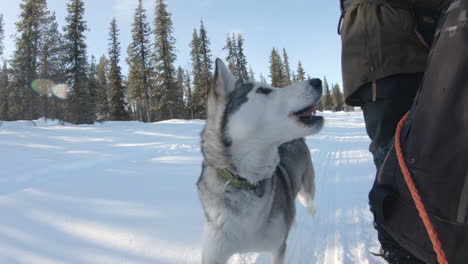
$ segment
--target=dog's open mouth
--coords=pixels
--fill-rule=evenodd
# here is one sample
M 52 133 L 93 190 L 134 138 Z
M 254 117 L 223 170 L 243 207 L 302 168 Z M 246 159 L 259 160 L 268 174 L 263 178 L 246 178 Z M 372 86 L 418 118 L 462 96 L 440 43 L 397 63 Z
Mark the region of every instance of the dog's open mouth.
M 311 125 L 317 121 L 321 120 L 324 118 L 320 116 L 316 116 L 317 106 L 315 103 L 304 108 L 303 109 L 293 113 L 294 116 L 301 122 L 306 125 Z

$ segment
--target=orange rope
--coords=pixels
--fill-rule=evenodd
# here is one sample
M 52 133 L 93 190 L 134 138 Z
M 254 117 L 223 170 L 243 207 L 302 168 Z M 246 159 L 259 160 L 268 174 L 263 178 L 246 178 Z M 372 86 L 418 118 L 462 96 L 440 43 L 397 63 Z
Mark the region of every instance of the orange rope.
M 410 191 L 412 197 L 414 201 L 420 216 L 426 229 L 432 244 L 433 248 L 437 255 L 437 259 L 440 264 L 448 264 L 445 253 L 443 249 L 437 233 L 430 219 L 413 180 L 410 172 L 405 162 L 405 160 L 401 146 L 400 137 L 403 126 L 409 114 L 409 111 L 399 122 L 396 130 L 395 141 L 395 146 L 399 164 L 403 174 L 406 183 Z

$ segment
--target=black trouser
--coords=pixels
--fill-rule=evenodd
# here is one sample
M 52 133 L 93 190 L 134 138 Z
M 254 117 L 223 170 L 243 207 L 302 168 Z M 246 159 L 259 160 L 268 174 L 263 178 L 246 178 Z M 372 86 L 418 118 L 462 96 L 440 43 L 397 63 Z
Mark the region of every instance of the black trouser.
M 400 74 L 377 80 L 375 84 L 369 83 L 360 88 L 357 93 L 363 103 L 362 107 L 364 116 L 367 133 L 371 140 L 369 151 L 373 154 L 374 162 L 378 172 L 383 162 L 392 142 L 398 122 L 410 108 L 414 98 L 422 80 L 423 73 L 415 73 L 413 74 Z M 378 233 L 378 238 L 381 244 L 383 252 L 381 256 L 391 264 L 425 264 L 400 246 L 378 223 L 374 221 L 374 226 Z
M 396 129 L 397 123 L 410 108 L 414 98 L 422 79 L 423 73 L 415 73 L 413 74 L 400 74 L 381 79 L 376 81 L 375 90 L 375 96 L 373 90 L 372 83 L 365 84 L 358 90 L 357 94 L 363 103 L 362 107 L 364 116 L 367 133 L 371 140 L 369 150 L 373 155 L 375 164 L 378 170 L 389 149 L 389 144 L 392 140 Z

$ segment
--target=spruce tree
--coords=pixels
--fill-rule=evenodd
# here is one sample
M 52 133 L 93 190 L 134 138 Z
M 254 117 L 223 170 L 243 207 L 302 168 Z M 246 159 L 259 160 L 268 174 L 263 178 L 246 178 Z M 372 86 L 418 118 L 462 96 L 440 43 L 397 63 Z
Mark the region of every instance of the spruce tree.
M 177 100 L 179 104 L 175 106 L 175 107 L 177 114 L 177 118 L 184 118 L 185 116 L 186 107 L 184 103 L 184 95 L 185 97 L 184 90 L 184 76 L 185 74 L 183 69 L 179 66 L 177 69 L 176 78 L 177 95 Z
M 9 113 L 9 106 L 8 97 L 10 84 L 9 81 L 9 72 L 8 67 L 6 61 L 4 61 L 3 65 L 0 69 L 0 120 L 10 120 Z
M 291 73 L 291 76 L 292 82 L 297 82 L 298 81 L 297 76 L 293 70 Z
M 207 32 L 204 25 L 202 20 L 200 23 L 200 28 L 198 36 L 198 49 L 200 60 L 200 67 L 199 78 L 200 78 L 197 82 L 198 86 L 196 91 L 195 89 L 198 107 L 197 105 L 197 118 L 206 118 L 206 101 L 210 87 L 213 81 L 213 76 L 211 72 L 213 66 L 213 62 L 211 58 L 210 41 L 208 38 Z
M 283 63 L 284 67 L 283 68 L 284 71 L 283 76 L 284 74 L 283 86 L 289 86 L 291 83 L 291 72 L 289 64 L 289 58 L 288 56 L 285 48 L 283 48 Z
M 0 13 L 0 59 L 3 55 L 4 45 L 3 43 L 4 37 L 4 26 L 3 15 L 4 14 Z
M 52 84 L 63 84 L 66 79 L 66 74 L 63 65 L 65 59 L 64 40 L 62 35 L 59 31 L 59 27 L 54 12 L 46 17 L 44 26 L 43 35 L 39 51 L 38 76 L 47 83 Z M 64 107 L 65 107 L 64 95 L 54 94 L 53 87 L 50 86 L 46 88 L 45 94 L 40 97 L 42 107 L 41 112 L 41 116 L 56 119 L 65 119 Z
M 104 55 L 102 55 L 99 60 L 98 64 L 96 66 L 96 76 L 97 80 L 96 97 L 96 112 L 98 120 L 108 119 L 110 114 L 109 99 L 110 90 L 108 82 L 108 61 Z
M 167 10 L 167 6 L 164 0 L 156 0 L 156 12 L 154 21 L 155 51 L 156 72 L 157 76 L 156 81 L 157 85 L 155 90 L 153 93 L 157 103 L 157 108 L 159 115 L 159 119 L 171 119 L 177 117 L 176 108 L 183 102 L 178 101 L 176 80 L 175 79 L 175 70 L 174 63 L 176 59 L 176 55 L 174 50 L 175 40 L 172 35 L 173 31 L 173 27 L 171 18 L 171 14 Z
M 98 83 L 97 78 L 97 70 L 96 61 L 94 56 L 91 57 L 91 62 L 88 69 L 87 83 L 87 87 L 89 92 L 89 99 L 87 103 L 88 105 L 88 109 L 89 109 L 87 113 L 91 116 L 87 118 L 91 120 L 96 120 L 96 108 Z
M 255 81 L 255 75 L 251 66 L 249 68 L 249 78 L 247 79 Z
M 135 104 L 139 117 L 140 121 L 151 122 L 151 101 L 150 94 L 153 89 L 154 69 L 153 61 L 151 54 L 151 45 L 150 41 L 151 31 L 149 23 L 147 21 L 146 11 L 142 5 L 142 0 L 139 0 L 138 5 L 135 11 L 132 27 L 132 41 L 128 47 L 127 52 L 127 64 L 129 65 L 128 86 L 129 101 Z
M 71 94 L 69 104 L 68 118 L 70 122 L 77 124 L 88 124 L 93 123 L 94 120 L 90 119 L 89 109 L 87 108 L 90 94 L 87 85 L 87 69 L 88 65 L 87 60 L 87 49 L 84 32 L 88 29 L 85 21 L 84 20 L 84 2 L 81 0 L 71 0 L 67 5 L 66 25 L 64 28 L 65 35 L 64 33 L 66 55 L 65 56 L 66 78 Z
M 226 60 L 228 64 L 228 67 L 236 79 L 242 79 L 246 80 L 249 79 L 249 74 L 247 70 L 247 61 L 244 50 L 244 39 L 241 34 L 237 34 L 237 37 L 233 32 L 232 36 L 228 34 L 226 41 L 226 45 L 224 48 L 228 53 Z
M 249 78 L 247 68 L 247 60 L 244 51 L 244 40 L 242 35 L 238 33 L 237 37 L 236 54 L 236 63 L 238 75 L 238 78 L 242 78 L 244 80 L 248 80 Z
M 260 78 L 260 82 L 267 83 L 267 81 L 265 77 L 264 77 L 262 73 L 260 73 L 259 80 Z
M 8 69 L 6 61 L 4 61 L 3 65 L 4 66 L 0 68 L 0 120 L 7 120 L 9 119 L 8 112 L 9 107 L 8 104 L 8 96 L 9 82 L 9 78 Z M 2 57 L 3 53 L 4 45 L 3 47 L 4 31 L 4 27 L 3 14 L 0 14 L 0 58 Z
M 204 90 L 206 96 L 208 93 L 208 89 L 212 82 L 213 77 L 211 73 L 212 71 L 212 64 L 213 64 L 210 46 L 210 41 L 207 35 L 207 31 L 204 26 L 203 22 L 202 20 L 200 24 L 199 35 L 199 43 L 201 63 L 202 72 L 201 73 L 201 77 L 203 81 Z
M 228 68 L 231 72 L 235 78 L 239 78 L 238 65 L 237 61 L 238 57 L 237 50 L 237 42 L 235 34 L 232 34 L 232 38 L 230 34 L 229 33 L 226 40 L 226 44 L 224 48 L 228 53 L 226 59 L 228 66 Z
M 18 22 L 16 23 L 17 31 L 17 36 L 15 40 L 16 48 L 11 63 L 13 77 L 12 84 L 12 90 L 9 95 L 10 106 L 9 109 L 12 119 L 25 119 L 30 120 L 38 118 L 40 115 L 37 105 L 39 104 L 39 93 L 36 93 L 31 87 L 32 82 L 38 77 L 38 69 L 39 53 L 45 21 L 49 13 L 45 0 L 23 0 L 20 5 L 21 11 Z
M 202 72 L 202 59 L 201 54 L 200 41 L 198 33 L 196 29 L 193 30 L 192 40 L 190 44 L 191 50 L 190 54 L 191 54 L 192 69 L 193 81 L 193 93 L 191 93 L 191 99 L 190 101 L 194 116 L 198 118 L 203 118 L 205 111 L 205 92 L 203 83 Z
M 304 81 L 306 77 L 305 78 L 305 73 L 301 63 L 299 60 L 297 71 L 297 81 Z
M 17 67 L 14 61 L 11 62 L 10 72 L 9 85 L 7 89 L 7 97 L 6 101 L 8 102 L 7 112 L 8 111 L 6 120 L 15 120 L 22 119 L 22 112 L 21 112 L 23 108 L 21 98 L 22 94 L 24 94 L 24 90 L 18 87 L 20 83 L 21 79 L 19 79 L 21 73 L 19 72 Z
M 334 84 L 332 90 L 332 95 L 334 111 L 343 111 L 344 109 L 344 98 L 339 85 L 338 84 Z
M 274 87 L 284 87 L 284 68 L 281 57 L 280 56 L 275 48 L 273 48 L 270 57 L 270 71 L 271 85 Z
M 184 92 L 186 96 L 185 97 L 186 113 L 186 117 L 190 119 L 194 119 L 195 117 L 195 109 L 193 99 L 190 75 L 190 74 L 186 69 L 184 76 Z
M 118 39 L 119 35 L 119 30 L 117 26 L 116 20 L 114 17 L 111 21 L 109 31 L 109 45 L 108 52 L 110 65 L 109 66 L 109 75 L 110 97 L 109 105 L 110 109 L 110 120 L 129 120 L 129 115 L 126 109 L 126 104 L 124 100 L 125 92 L 122 79 L 121 70 L 119 65 L 120 55 L 120 43 Z
M 323 110 L 332 110 L 333 106 L 333 101 L 331 93 L 330 87 L 326 78 L 324 76 L 323 89 L 323 99 L 322 97 L 323 103 Z
M 322 111 L 324 110 L 323 101 L 324 103 L 324 97 L 323 95 L 317 104 L 317 110 Z

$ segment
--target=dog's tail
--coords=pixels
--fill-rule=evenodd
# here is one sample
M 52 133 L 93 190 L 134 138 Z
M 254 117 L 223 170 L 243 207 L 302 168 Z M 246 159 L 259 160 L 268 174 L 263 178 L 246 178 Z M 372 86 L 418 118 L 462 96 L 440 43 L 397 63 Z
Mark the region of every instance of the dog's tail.
M 315 176 L 314 169 L 312 163 L 313 162 L 310 162 L 310 166 L 307 166 L 307 168 L 303 176 L 302 181 L 302 185 L 300 190 L 298 194 L 298 198 L 300 202 L 303 206 L 307 208 L 309 215 L 314 216 L 316 212 L 315 206 L 313 201 L 315 196 Z

